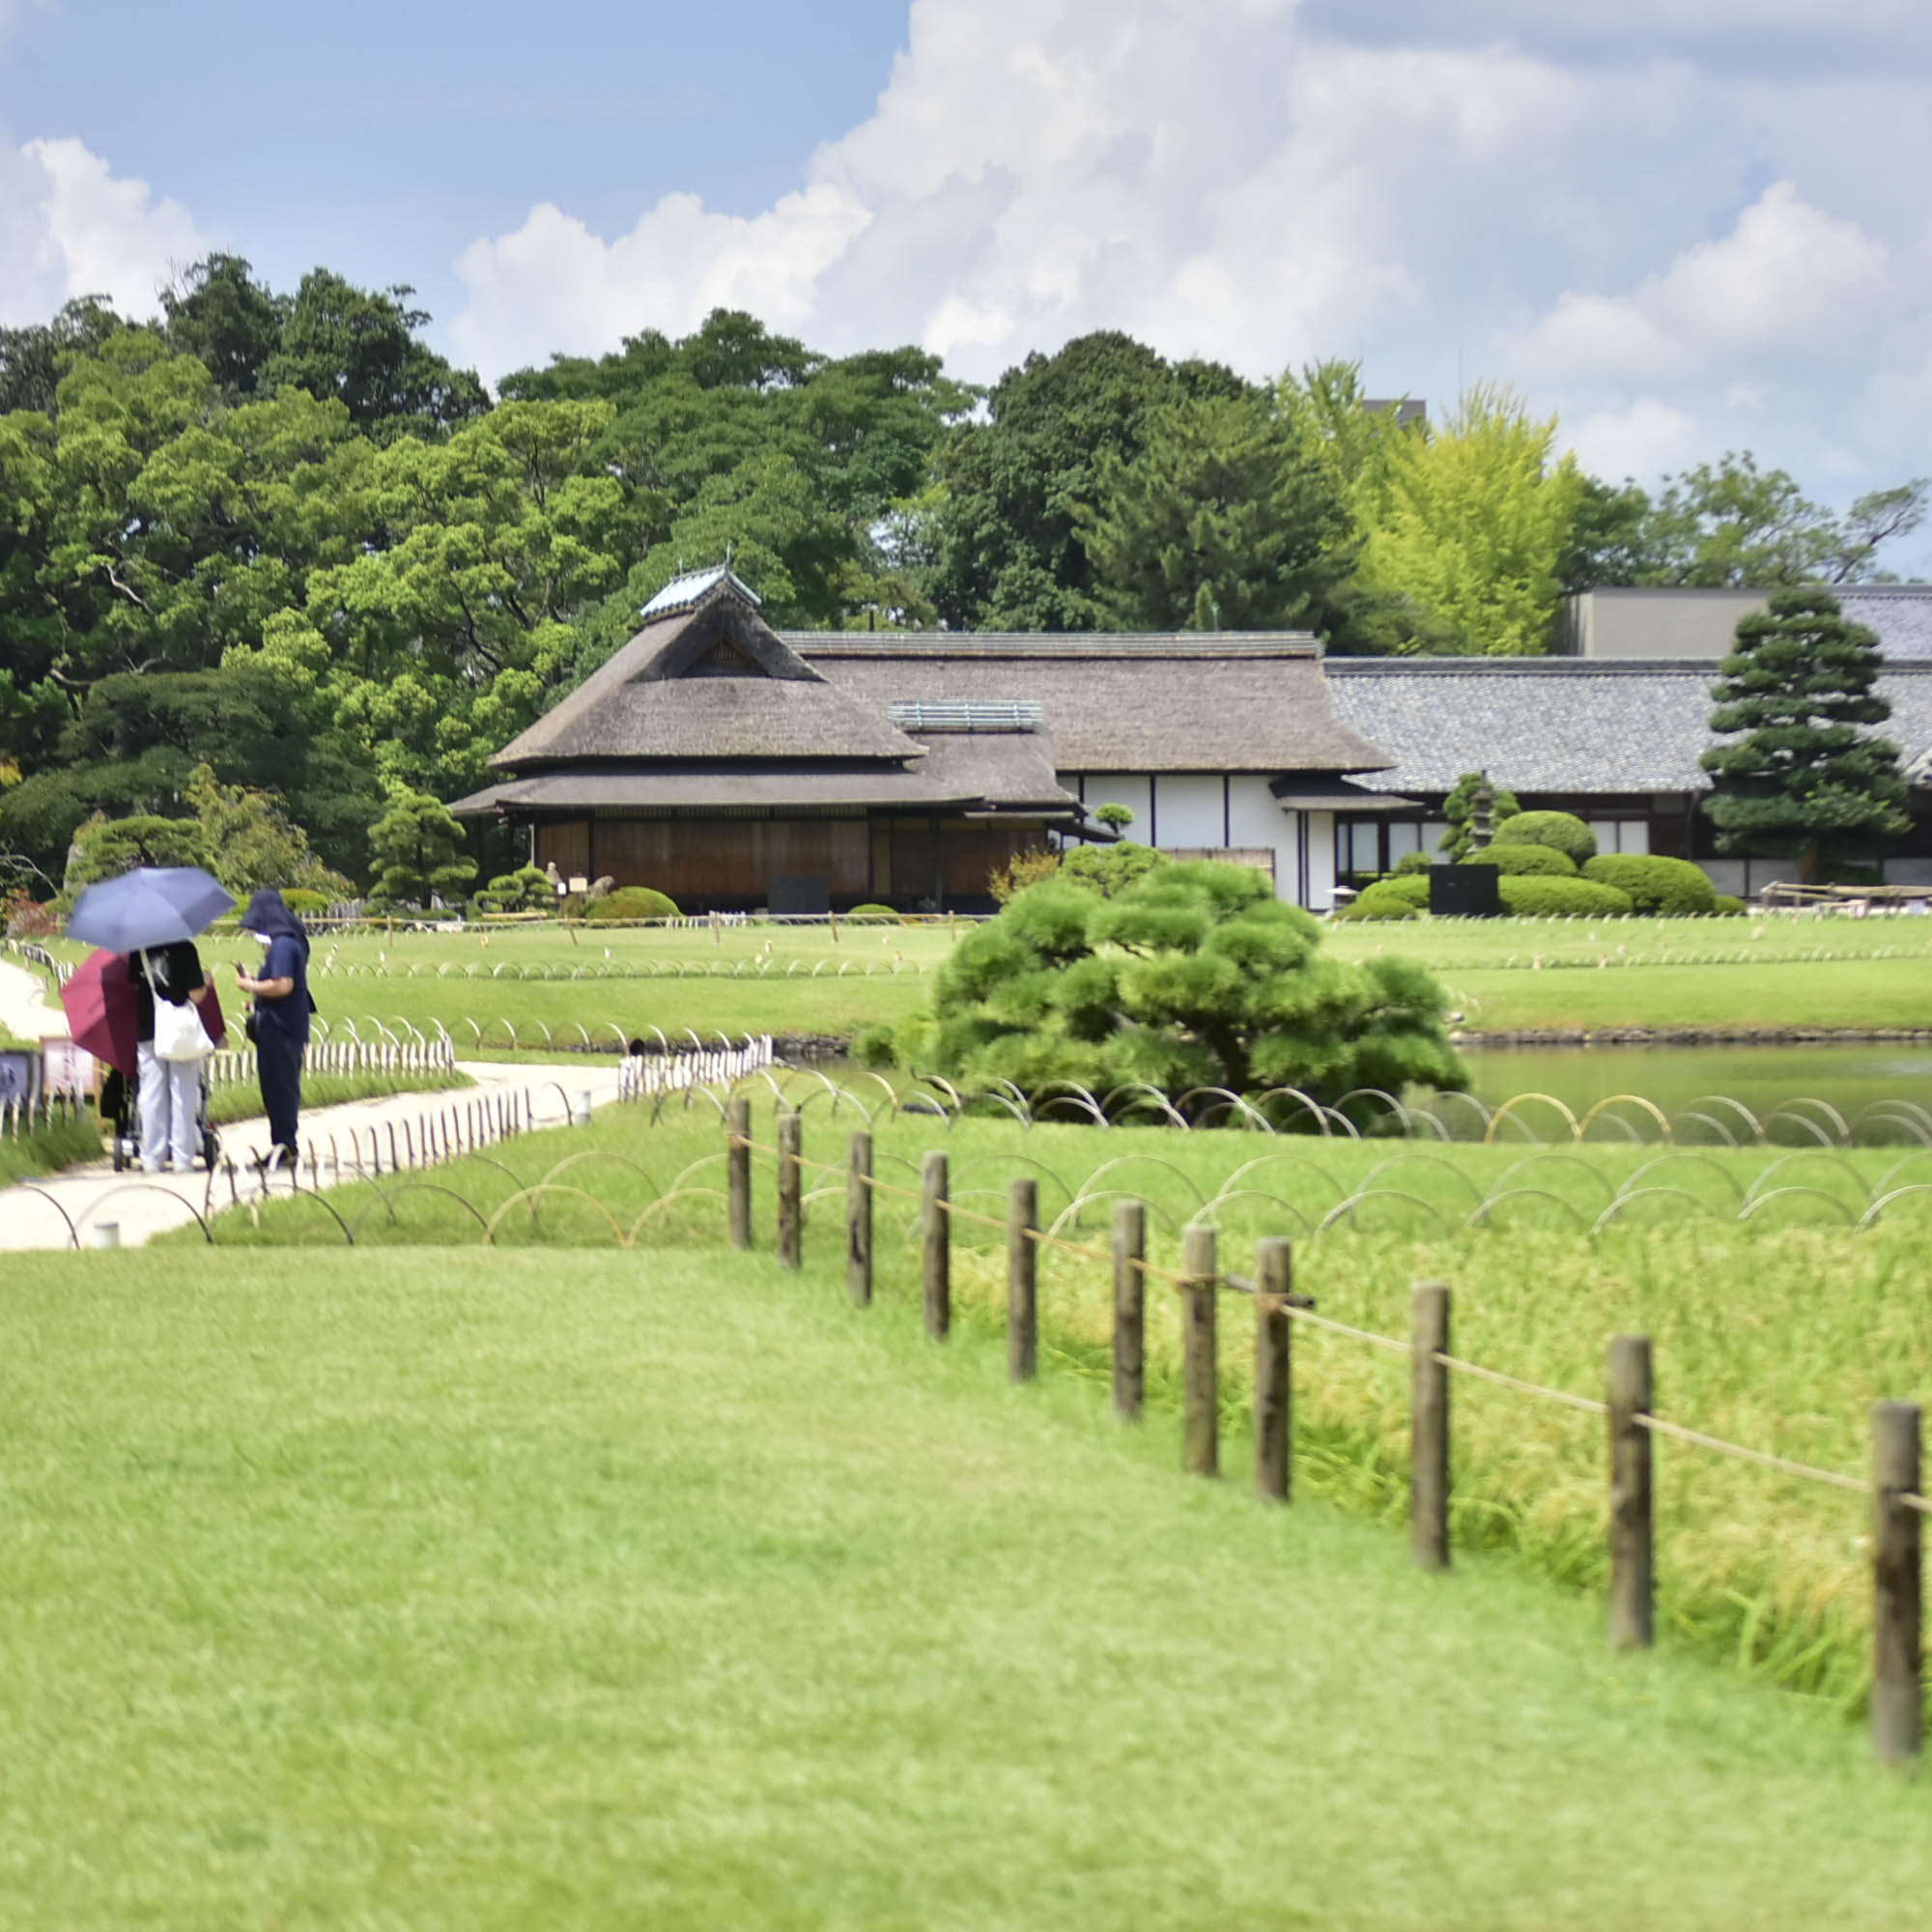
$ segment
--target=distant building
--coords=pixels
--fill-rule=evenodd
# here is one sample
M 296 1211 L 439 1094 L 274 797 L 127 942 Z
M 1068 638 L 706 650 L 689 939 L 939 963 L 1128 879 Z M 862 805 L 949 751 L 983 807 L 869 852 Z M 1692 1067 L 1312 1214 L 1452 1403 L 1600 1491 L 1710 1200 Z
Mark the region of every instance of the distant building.
M 502 777 L 451 809 L 528 830 L 534 862 L 564 873 L 657 887 L 688 908 L 819 910 L 876 900 L 904 908 L 990 907 L 990 876 L 1019 852 L 1064 838 L 1111 838 L 1092 814 L 1108 802 L 1134 810 L 1133 836 L 1171 850 L 1234 859 L 1267 871 L 1279 895 L 1324 908 L 1333 896 L 1333 812 L 1408 810 L 1410 802 L 1348 778 L 1386 763 L 1386 754 L 1336 720 L 1317 641 L 1305 635 L 1152 637 L 773 632 L 747 587 L 723 568 L 680 578 L 644 608 L 642 629 L 606 665 L 490 761 Z
M 722 568 L 677 579 L 643 609 L 641 629 L 611 661 L 491 760 L 498 780 L 452 808 L 526 830 L 536 864 L 667 891 L 687 909 L 988 908 L 990 876 L 1023 850 L 1110 835 L 1094 816 L 1107 803 L 1132 810 L 1131 836 L 1176 855 L 1218 857 L 1264 870 L 1281 898 L 1326 911 L 1337 890 L 1440 848 L 1445 797 L 1464 772 L 1484 769 L 1526 809 L 1565 809 L 1591 822 L 1601 850 L 1684 856 L 1704 865 L 1722 890 L 1747 893 L 1796 872 L 1789 863 L 1720 858 L 1702 804 L 1718 623 L 1731 626 L 1749 596 L 1723 592 L 1595 592 L 1586 602 L 1585 655 L 1536 659 L 1325 659 L 1307 634 L 985 634 L 773 631 L 746 585 Z M 1932 614 L 1932 586 L 1861 586 L 1843 599 L 1888 639 L 1889 725 L 1912 782 L 1913 828 L 1887 858 L 1890 881 L 1932 885 L 1932 651 L 1909 648 Z M 1647 611 L 1648 660 L 1622 650 Z
M 1569 596 L 1561 602 L 1554 651 L 1557 655 L 1619 661 L 1717 660 L 1729 653 L 1740 617 L 1768 608 L 1770 590 L 1749 588 L 1606 587 Z M 1888 661 L 1932 660 L 1932 583 L 1832 585 L 1845 615 L 1874 631 Z

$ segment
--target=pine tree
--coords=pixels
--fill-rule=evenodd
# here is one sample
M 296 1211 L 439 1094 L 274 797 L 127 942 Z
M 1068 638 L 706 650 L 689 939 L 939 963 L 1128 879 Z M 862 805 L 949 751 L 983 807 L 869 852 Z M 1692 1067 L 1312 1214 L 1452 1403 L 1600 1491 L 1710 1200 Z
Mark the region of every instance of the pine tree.
M 461 892 L 476 876 L 477 865 L 463 852 L 465 829 L 443 805 L 429 794 L 406 790 L 394 794 L 388 811 L 369 831 L 378 874 L 377 893 L 384 900 L 417 903 L 427 908 L 435 896 L 447 898 Z
M 1867 730 L 1890 717 L 1890 704 L 1875 688 L 1882 668 L 1876 635 L 1842 616 L 1836 598 L 1819 587 L 1775 592 L 1768 612 L 1747 614 L 1737 625 L 1735 648 L 1720 664 L 1710 728 L 1730 743 L 1719 743 L 1701 756 L 1717 786 L 1703 807 L 1715 823 L 1721 852 L 1803 858 L 1806 878 L 1836 859 L 1869 860 L 1882 841 L 1906 830 L 1905 787 L 1896 746 Z
M 1183 397 L 1151 415 L 1145 447 L 1131 463 L 1107 454 L 1098 467 L 1095 505 L 1079 516 L 1078 528 L 1094 571 L 1096 603 L 1106 620 L 1133 630 L 1250 631 L 1306 624 L 1353 563 L 1355 547 L 1347 507 L 1327 469 L 1263 395 Z

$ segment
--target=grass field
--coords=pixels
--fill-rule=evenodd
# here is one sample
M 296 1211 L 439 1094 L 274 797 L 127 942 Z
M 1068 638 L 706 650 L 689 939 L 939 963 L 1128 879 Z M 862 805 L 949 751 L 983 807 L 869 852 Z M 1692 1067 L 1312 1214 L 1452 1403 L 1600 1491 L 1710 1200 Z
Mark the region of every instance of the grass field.
M 465 1049 L 508 1046 L 507 1023 L 525 1045 L 580 1043 L 581 1033 L 636 1035 L 649 1030 L 851 1036 L 872 1025 L 895 1023 L 922 1006 L 954 939 L 950 927 L 842 925 L 836 945 L 825 927 L 753 926 L 709 930 L 527 926 L 462 932 L 319 935 L 313 986 L 325 1019 L 431 1031 L 440 1021 Z M 1359 958 L 1383 951 L 1416 956 L 1445 980 L 1469 1028 L 1489 1031 L 1637 1027 L 1882 1029 L 1932 1025 L 1932 936 L 1923 921 L 1782 915 L 1759 920 L 1463 921 L 1333 926 L 1324 942 L 1339 957 Z M 216 977 L 255 948 L 234 939 L 205 948 Z
M 0 1186 L 99 1156 L 101 1144 L 99 1130 L 91 1121 L 58 1122 L 18 1138 L 0 1135 Z
M 970 1327 L 937 1350 L 891 1305 L 856 1315 L 822 1264 L 790 1279 L 757 1257 L 478 1254 L 284 1258 L 174 1252 L 14 1261 L 0 1312 L 0 1730 L 9 1740 L 0 1829 L 0 1920 L 29 1926 L 1097 1926 L 1516 1928 L 1910 1923 L 1932 1885 L 1925 1787 L 1869 1767 L 1858 1732 L 1673 1652 L 1606 1658 L 1598 1610 L 1479 1559 L 1443 1577 L 1416 1574 L 1399 1538 L 1317 1504 L 1283 1512 L 1179 1474 L 1168 1422 L 1122 1432 L 1073 1378 L 1016 1392 Z
M 1511 1375 L 1600 1397 L 1611 1333 L 1650 1333 L 1657 1349 L 1660 1413 L 1742 1443 L 1857 1475 L 1868 1462 L 1867 1406 L 1876 1398 L 1932 1400 L 1932 1332 L 1922 1319 L 1932 1282 L 1932 1151 L 1683 1151 L 1595 1145 L 1569 1149 L 1330 1141 L 964 1121 L 951 1128 L 904 1117 L 874 1122 L 875 1173 L 894 1187 L 912 1190 L 926 1147 L 949 1147 L 954 1203 L 998 1219 L 1015 1175 L 1038 1179 L 1042 1219 L 1070 1238 L 1104 1244 L 1117 1191 L 1149 1200 L 1153 1259 L 1176 1266 L 1182 1224 L 1205 1211 L 1222 1229 L 1224 1267 L 1247 1272 L 1260 1234 L 1296 1239 L 1298 1279 L 1330 1317 L 1387 1334 L 1406 1335 L 1410 1284 L 1439 1278 L 1455 1287 L 1458 1350 Z M 1665 1444 L 1660 1455 L 1661 1611 L 1679 1635 L 1773 1681 L 1855 1710 L 1865 1689 L 1867 1596 L 1862 1506 L 1845 1494 Z M 351 1184 L 328 1197 L 362 1247 L 480 1242 L 581 1250 L 721 1241 L 724 1135 L 703 1100 L 650 1126 L 641 1107 L 606 1114 L 592 1129 L 530 1136 L 440 1170 L 429 1183 Z M 1513 1549 L 1545 1576 L 1596 1592 L 1605 1580 L 1601 1423 L 1472 1382 L 1458 1385 L 1456 1537 Z M 1395 1518 L 1406 1507 L 1406 1361 L 1311 1330 L 1297 1345 L 1299 1482 L 1371 1515 Z M 1106 1378 L 1112 1290 L 1105 1265 L 1054 1253 L 1041 1263 L 1042 1330 L 1055 1372 L 1095 1383 Z M 217 1221 L 220 1243 L 341 1244 L 344 1226 L 310 1199 Z M 959 1222 L 954 1282 L 963 1309 L 1004 1319 L 1004 1232 Z M 882 1293 L 916 1301 L 917 1202 L 902 1194 L 880 1198 L 877 1237 Z M 1223 1404 L 1232 1423 L 1248 1415 L 1252 1323 L 1245 1301 L 1224 1302 Z M 1180 1337 L 1171 1295 L 1152 1290 L 1149 1321 L 1156 1400 L 1174 1401 Z M 842 1244 L 842 1173 L 810 1175 L 808 1249 L 829 1255 Z M 856 1118 L 808 1110 L 807 1155 L 838 1166 Z M 760 1241 L 775 1224 L 774 1183 L 762 1163 L 754 1182 Z M 1601 1234 L 1589 1230 L 1626 1186 L 1627 1205 Z M 1856 1222 L 1888 1195 L 1890 1208 L 1866 1233 Z

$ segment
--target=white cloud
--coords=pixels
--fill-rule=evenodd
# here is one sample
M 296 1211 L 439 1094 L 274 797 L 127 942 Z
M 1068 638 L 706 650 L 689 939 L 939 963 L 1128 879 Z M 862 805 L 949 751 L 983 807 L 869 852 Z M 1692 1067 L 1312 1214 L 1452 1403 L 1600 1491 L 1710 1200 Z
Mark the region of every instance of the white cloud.
M 110 164 L 74 138 L 35 140 L 16 150 L 0 144 L 0 322 L 41 321 L 71 297 L 107 295 L 123 313 L 145 317 L 158 312 L 158 292 L 174 271 L 208 252 L 210 245 L 185 208 L 169 198 L 156 200 L 145 181 L 114 177 Z

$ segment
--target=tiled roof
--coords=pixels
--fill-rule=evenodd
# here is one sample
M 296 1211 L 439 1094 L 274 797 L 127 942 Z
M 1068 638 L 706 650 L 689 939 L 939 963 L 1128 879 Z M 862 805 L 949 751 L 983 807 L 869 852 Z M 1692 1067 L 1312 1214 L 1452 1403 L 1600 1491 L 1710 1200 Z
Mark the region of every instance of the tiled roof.
M 1932 585 L 1924 584 L 1835 586 L 1834 591 L 1844 615 L 1872 629 L 1879 637 L 1882 654 L 1889 660 L 1932 660 Z
M 1386 749 L 1394 765 L 1376 774 L 1377 786 L 1391 792 L 1446 792 L 1467 771 L 1484 768 L 1502 785 L 1527 792 L 1618 793 L 1704 789 L 1709 782 L 1697 760 L 1710 744 L 1712 666 L 1562 659 L 1330 659 L 1326 667 L 1337 716 L 1363 737 Z M 1894 708 L 1883 733 L 1900 746 L 1907 766 L 1918 762 L 1932 779 L 1932 663 L 1892 668 L 1880 685 Z

